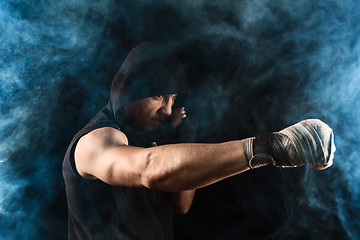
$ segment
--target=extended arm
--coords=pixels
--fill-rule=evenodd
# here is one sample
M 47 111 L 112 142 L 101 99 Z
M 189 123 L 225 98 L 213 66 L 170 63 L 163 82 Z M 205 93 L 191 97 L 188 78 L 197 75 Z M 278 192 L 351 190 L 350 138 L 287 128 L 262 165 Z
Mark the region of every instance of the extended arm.
M 247 170 L 253 168 L 264 166 L 269 164 L 280 167 L 293 167 L 305 165 L 318 166 L 322 169 L 331 166 L 334 156 L 335 149 L 333 131 L 325 123 L 315 119 L 310 119 L 295 124 L 281 131 L 246 139 L 213 144 L 205 144 L 195 143 L 166 145 L 150 148 L 144 148 L 128 146 L 126 137 L 122 132 L 108 127 L 95 130 L 84 136 L 80 139 L 75 151 L 75 162 L 79 173 L 86 178 L 93 179 L 99 178 L 103 181 L 113 185 L 134 186 L 144 186 L 148 188 L 172 192 L 195 189 L 211 184 L 220 180 Z
M 148 188 L 172 192 L 199 188 L 213 183 L 225 178 L 249 169 L 247 161 L 244 154 L 240 140 L 222 143 L 212 144 L 176 144 L 147 148 L 128 146 L 126 136 L 121 132 L 115 129 L 106 127 L 106 128 L 97 129 L 82 137 L 77 144 L 75 152 L 75 162 L 79 174 L 88 179 L 96 179 L 98 178 L 107 183 L 113 185 L 137 187 L 144 186 Z

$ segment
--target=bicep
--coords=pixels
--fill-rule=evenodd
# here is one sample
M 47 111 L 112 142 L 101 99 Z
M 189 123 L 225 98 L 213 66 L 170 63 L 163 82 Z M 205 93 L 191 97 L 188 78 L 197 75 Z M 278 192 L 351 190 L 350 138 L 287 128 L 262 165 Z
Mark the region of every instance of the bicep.
M 128 146 L 128 141 L 125 134 L 113 128 L 103 128 L 101 129 L 97 129 L 82 137 L 77 144 L 75 151 L 75 162 L 77 170 L 82 177 L 89 179 L 99 179 L 111 185 L 126 186 L 136 187 L 137 186 L 142 186 L 142 174 L 146 159 L 146 149 L 138 147 Z

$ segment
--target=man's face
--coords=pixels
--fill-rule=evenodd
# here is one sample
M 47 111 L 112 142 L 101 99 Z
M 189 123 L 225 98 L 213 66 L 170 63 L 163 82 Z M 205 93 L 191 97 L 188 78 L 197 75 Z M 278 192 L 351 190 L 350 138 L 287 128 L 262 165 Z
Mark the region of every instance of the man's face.
M 151 130 L 149 131 L 156 130 L 159 125 L 166 119 L 164 118 L 170 117 L 172 113 L 172 107 L 175 101 L 177 94 L 164 94 L 166 95 L 155 96 L 137 100 L 128 104 L 124 106 L 125 110 L 129 117 L 136 126 L 142 129 Z

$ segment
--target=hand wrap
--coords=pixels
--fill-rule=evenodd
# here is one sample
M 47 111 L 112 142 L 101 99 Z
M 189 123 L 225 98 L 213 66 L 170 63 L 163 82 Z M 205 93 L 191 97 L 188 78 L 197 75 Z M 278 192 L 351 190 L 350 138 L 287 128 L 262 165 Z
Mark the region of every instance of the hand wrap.
M 336 148 L 334 142 L 334 135 L 332 129 L 325 123 L 317 119 L 308 119 L 288 127 L 278 132 L 264 134 L 260 134 L 254 137 L 243 140 L 243 148 L 247 159 L 249 163 L 250 168 L 258 168 L 270 164 L 279 167 L 294 167 L 306 165 L 319 165 L 326 166 L 332 162 Z

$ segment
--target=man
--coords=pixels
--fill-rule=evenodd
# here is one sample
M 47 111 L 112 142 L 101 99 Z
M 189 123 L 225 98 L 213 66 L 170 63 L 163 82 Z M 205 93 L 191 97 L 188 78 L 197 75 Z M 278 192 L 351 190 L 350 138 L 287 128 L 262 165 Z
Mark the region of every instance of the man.
M 271 164 L 280 167 L 295 167 L 305 165 L 318 169 L 324 169 L 332 165 L 335 149 L 332 129 L 319 120 L 305 120 L 276 133 L 262 134 L 252 138 L 215 144 L 181 143 L 182 129 L 186 116 L 184 107 L 173 108 L 176 98 L 188 93 L 185 74 L 176 56 L 167 49 L 153 43 L 143 43 L 132 50 L 115 76 L 112 84 L 110 101 L 73 139 L 65 156 L 63 168 L 69 211 L 69 239 L 173 239 L 172 224 L 172 209 L 185 214 L 191 205 L 196 189 L 203 187 L 247 170 Z

